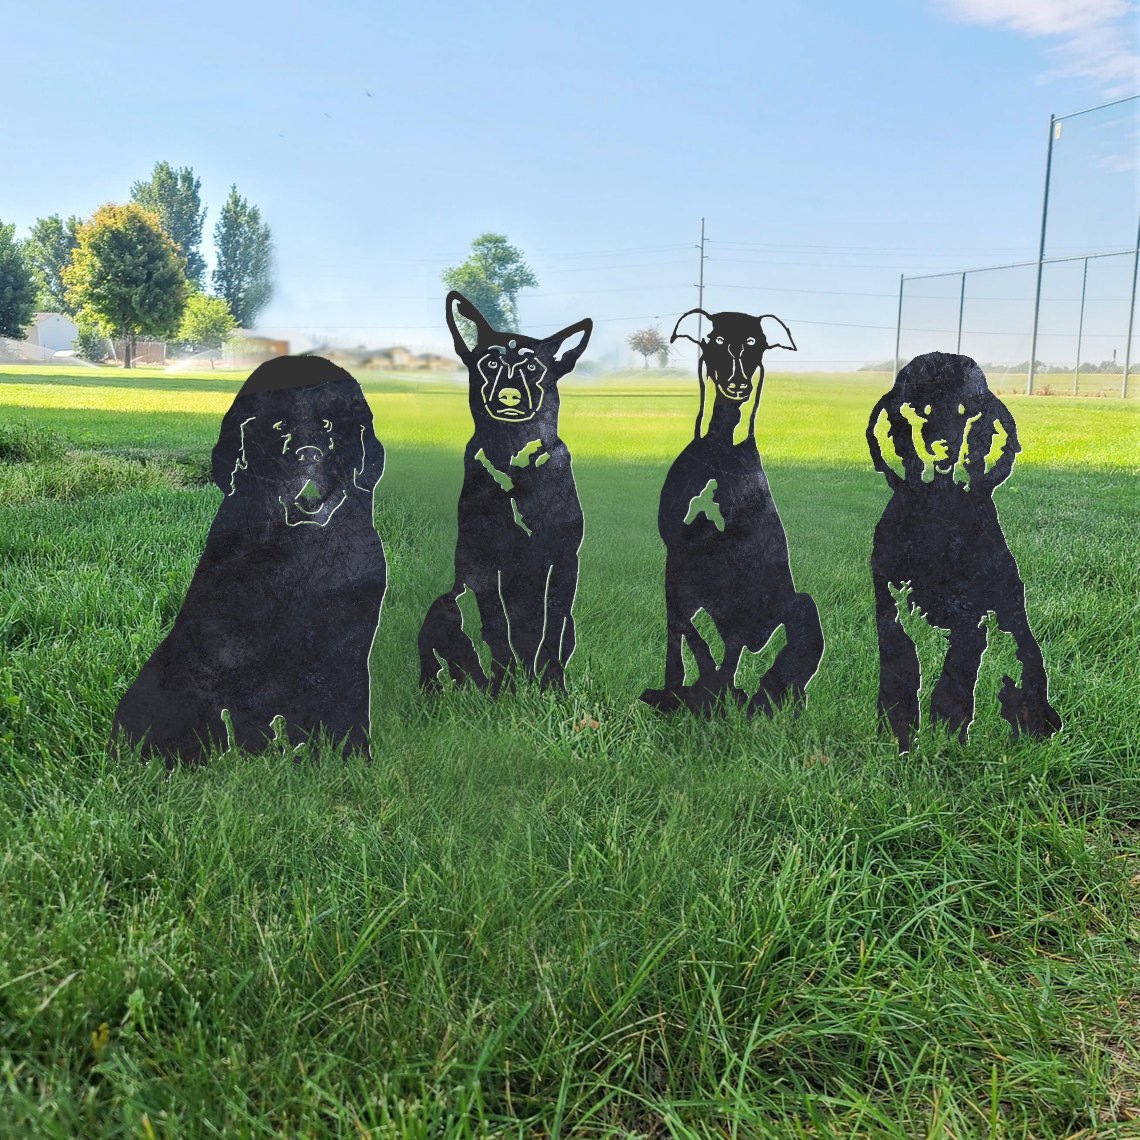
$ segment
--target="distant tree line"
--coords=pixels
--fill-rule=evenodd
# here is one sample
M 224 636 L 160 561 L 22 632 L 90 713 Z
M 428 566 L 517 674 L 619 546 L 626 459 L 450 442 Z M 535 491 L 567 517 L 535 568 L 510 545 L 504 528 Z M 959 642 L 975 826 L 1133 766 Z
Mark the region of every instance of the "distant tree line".
M 175 169 L 167 162 L 157 162 L 149 179 L 133 183 L 128 204 L 102 206 L 86 220 L 54 214 L 36 220 L 23 242 L 15 239 L 15 226 L 0 224 L 0 336 L 22 339 L 36 311 L 59 312 L 73 317 L 80 330 L 76 349 L 83 355 L 102 360 L 107 337 L 121 338 L 125 345 L 124 365 L 130 367 L 138 338 L 168 339 L 187 351 L 218 350 L 236 327 L 251 327 L 272 296 L 272 235 L 259 210 L 231 187 L 213 231 L 215 259 L 210 293 L 206 293 L 206 263 L 200 250 L 207 211 L 201 202 L 200 181 L 190 167 Z
M 1024 361 L 1011 364 L 980 362 L 980 366 L 985 373 L 1027 375 L 1029 368 L 1029 360 Z M 1123 374 L 1123 365 L 1113 360 L 1097 363 L 1085 362 L 1080 364 L 1079 371 L 1083 374 Z M 1037 360 L 1034 372 L 1054 374 L 1072 374 L 1077 371 L 1076 367 Z M 893 374 L 895 370 L 895 362 L 893 358 L 881 362 L 862 365 L 856 371 L 883 372 Z M 900 358 L 898 364 L 899 370 L 909 362 L 909 358 Z

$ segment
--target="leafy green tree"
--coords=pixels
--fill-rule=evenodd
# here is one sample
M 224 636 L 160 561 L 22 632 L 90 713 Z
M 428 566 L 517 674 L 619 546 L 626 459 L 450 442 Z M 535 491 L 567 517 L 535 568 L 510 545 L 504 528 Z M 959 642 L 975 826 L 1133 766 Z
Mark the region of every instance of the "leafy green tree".
M 224 346 L 236 324 L 228 305 L 222 298 L 208 296 L 199 292 L 193 292 L 188 299 L 179 328 L 174 338 L 181 348 L 188 352 L 201 352 L 218 351 Z
M 240 327 L 251 328 L 272 295 L 272 242 L 270 228 L 262 222 L 259 208 L 251 205 L 237 193 L 236 186 L 232 186 L 215 228 L 216 267 L 212 279 L 216 293 L 225 300 Z
M 202 288 L 206 265 L 200 253 L 206 210 L 201 206 L 200 181 L 189 166 L 175 170 L 168 162 L 157 162 L 149 180 L 135 182 L 131 189 L 131 200 L 158 215 L 164 230 L 178 246 L 186 262 L 186 276 L 191 283 Z
M 101 326 L 88 315 L 80 314 L 76 319 L 78 331 L 74 343 L 74 349 L 78 356 L 95 363 L 101 363 L 108 358 L 108 338 Z
M 98 326 L 103 332 L 125 339 L 124 367 L 131 368 L 136 338 L 140 336 L 162 338 L 171 336 L 179 325 L 189 292 L 182 258 L 173 240 L 165 233 L 157 215 L 133 204 L 103 206 L 78 230 L 78 244 L 63 276 L 70 302 L 84 322 Z
M 644 367 L 648 369 L 648 360 L 651 355 L 657 355 L 662 367 L 667 359 L 670 347 L 656 326 L 634 331 L 627 339 L 628 346 L 635 352 L 643 356 L 644 360 Z
M 26 259 L 33 272 L 39 295 L 37 301 L 42 311 L 71 313 L 62 276 L 64 268 L 68 265 L 77 242 L 77 232 L 82 219 L 72 215 L 65 221 L 56 214 L 36 220 L 23 247 Z
M 0 224 L 0 336 L 22 339 L 26 338 L 26 327 L 31 321 L 36 309 L 37 290 L 33 273 L 25 258 L 22 248 L 14 238 L 15 226 Z
M 500 331 L 518 330 L 517 295 L 522 288 L 536 288 L 539 283 L 532 269 L 526 263 L 520 250 L 510 244 L 505 235 L 487 232 L 472 241 L 470 255 L 462 264 L 443 270 L 442 281 L 450 289 L 458 290 L 474 303 L 493 327 Z

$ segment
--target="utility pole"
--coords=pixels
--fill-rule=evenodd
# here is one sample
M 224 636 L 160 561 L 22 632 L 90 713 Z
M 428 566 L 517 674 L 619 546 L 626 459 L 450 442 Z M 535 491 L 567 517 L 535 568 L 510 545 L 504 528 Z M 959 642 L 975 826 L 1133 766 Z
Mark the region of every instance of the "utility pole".
M 704 264 L 706 259 L 705 248 L 706 239 L 705 234 L 705 218 L 701 217 L 701 223 L 700 242 L 698 248 L 700 252 L 699 273 L 699 279 L 697 284 L 698 292 L 698 307 L 703 310 Z M 701 337 L 702 317 L 698 313 L 698 336 L 696 340 L 700 341 Z

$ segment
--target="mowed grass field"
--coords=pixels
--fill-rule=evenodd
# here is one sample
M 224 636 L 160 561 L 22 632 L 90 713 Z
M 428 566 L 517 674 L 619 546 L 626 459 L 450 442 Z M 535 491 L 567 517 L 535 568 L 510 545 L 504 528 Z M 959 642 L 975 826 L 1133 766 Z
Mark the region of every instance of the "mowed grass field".
M 576 612 L 579 638 L 564 699 L 522 690 L 493 703 L 473 692 L 420 696 L 415 638 L 427 604 L 450 584 L 463 449 L 471 427 L 462 385 L 362 376 L 389 461 L 376 500 L 391 576 L 373 663 L 375 761 L 227 755 L 193 772 L 110 763 L 103 752 L 114 707 L 177 613 L 221 494 L 203 481 L 220 419 L 242 378 L 22 368 L 0 380 L 0 756 L 0 1136 L 711 1136 L 1085 1137 L 1140 1135 L 1140 782 L 1137 483 L 1140 404 L 1118 400 L 1008 397 L 1025 450 L 995 501 L 1022 574 L 1064 729 L 1053 741 L 1014 743 L 995 701 L 1003 671 L 1018 672 L 1009 638 L 997 636 L 985 658 L 969 745 L 926 731 L 906 758 L 875 730 L 877 663 L 869 569 L 871 534 L 888 494 L 865 454 L 865 419 L 888 377 L 769 375 L 759 416 L 761 450 L 790 541 L 796 583 L 816 597 L 828 646 L 804 713 L 768 721 L 661 719 L 636 699 L 664 673 L 663 549 L 656 531 L 657 496 L 669 462 L 691 436 L 697 382 L 642 375 L 563 382 L 562 421 L 587 518 Z M 911 623 L 930 679 L 945 642 Z

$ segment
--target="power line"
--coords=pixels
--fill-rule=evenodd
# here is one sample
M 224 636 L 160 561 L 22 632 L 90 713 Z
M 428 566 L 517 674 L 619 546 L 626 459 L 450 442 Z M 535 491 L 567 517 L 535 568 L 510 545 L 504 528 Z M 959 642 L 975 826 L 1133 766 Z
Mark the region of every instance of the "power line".
M 785 287 L 776 287 L 765 285 L 743 285 L 713 284 L 709 283 L 708 288 L 724 289 L 747 290 L 758 292 L 790 293 L 816 295 L 843 296 L 881 298 L 894 298 L 895 294 L 887 293 L 831 290 L 824 290 L 804 289 Z

